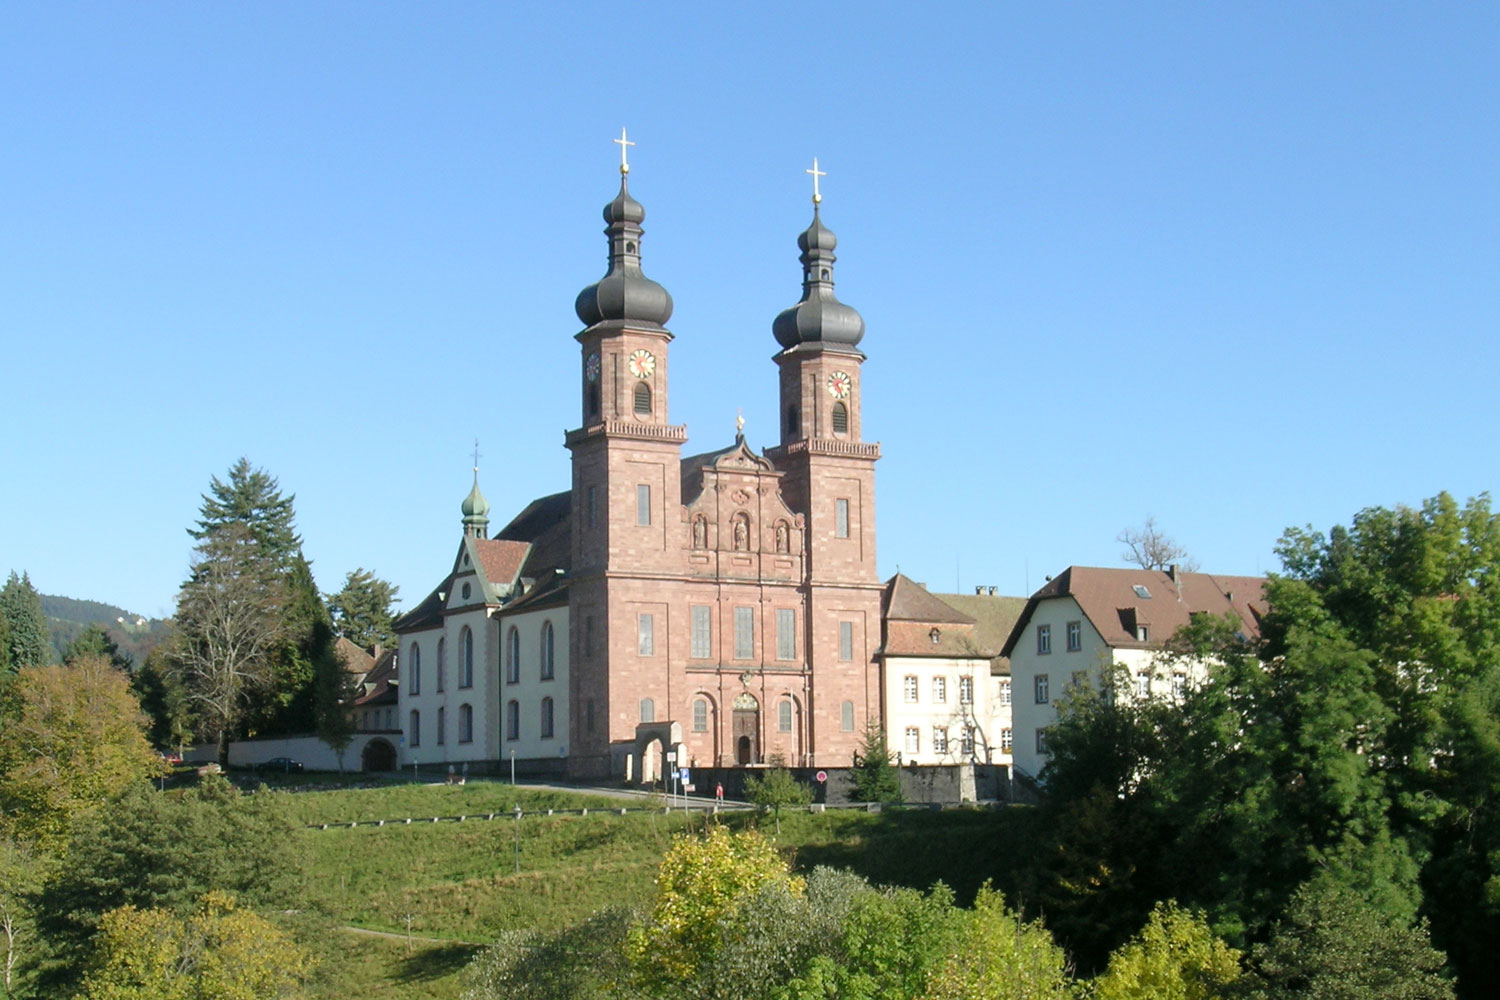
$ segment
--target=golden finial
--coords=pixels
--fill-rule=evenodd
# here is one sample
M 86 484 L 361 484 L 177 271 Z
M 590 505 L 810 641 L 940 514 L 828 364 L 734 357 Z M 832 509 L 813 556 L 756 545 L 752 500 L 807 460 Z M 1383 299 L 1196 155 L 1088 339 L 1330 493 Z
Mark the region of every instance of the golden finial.
M 743 436 L 743 432 L 745 425 L 742 408 L 737 409 L 736 425 L 738 436 Z
M 804 172 L 813 176 L 814 185 L 813 202 L 816 205 L 821 202 L 821 196 L 819 188 L 819 178 L 823 176 L 827 176 L 826 172 L 818 170 L 818 160 L 815 156 L 812 168 Z
M 622 126 L 621 137 L 611 141 L 621 146 L 621 160 L 620 171 L 622 175 L 627 175 L 629 171 L 629 165 L 627 159 L 627 147 L 636 145 L 636 143 L 628 140 L 625 127 Z

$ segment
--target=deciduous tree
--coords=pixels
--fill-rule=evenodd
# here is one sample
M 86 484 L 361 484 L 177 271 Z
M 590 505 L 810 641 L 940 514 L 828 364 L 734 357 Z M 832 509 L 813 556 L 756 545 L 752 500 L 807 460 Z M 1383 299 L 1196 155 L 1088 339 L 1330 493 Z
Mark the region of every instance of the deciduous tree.
M 1120 558 L 1146 569 L 1164 571 L 1173 565 L 1190 572 L 1197 570 L 1197 565 L 1184 548 L 1169 537 L 1158 527 L 1153 516 L 1148 515 L 1140 528 L 1128 528 L 1121 531 L 1116 540 L 1127 546 Z
M 191 576 L 179 593 L 176 617 L 177 636 L 174 657 L 183 670 L 184 684 L 205 728 L 217 738 L 219 764 L 228 764 L 228 745 L 253 698 L 271 687 L 273 662 L 285 635 L 286 591 L 273 566 L 260 556 L 254 537 L 244 525 L 230 523 L 205 534 L 197 549 Z
M 1096 1000 L 1218 1000 L 1229 995 L 1228 990 L 1240 975 L 1240 953 L 1215 937 L 1202 913 L 1184 910 L 1171 901 L 1157 905 L 1143 930 L 1111 955 L 1106 971 L 1093 982 L 1092 997 Z
M 780 834 L 779 814 L 782 807 L 807 806 L 812 800 L 812 789 L 797 780 L 785 766 L 774 766 L 760 775 L 750 775 L 745 782 L 745 796 L 748 801 L 763 808 L 773 810 L 777 834 Z

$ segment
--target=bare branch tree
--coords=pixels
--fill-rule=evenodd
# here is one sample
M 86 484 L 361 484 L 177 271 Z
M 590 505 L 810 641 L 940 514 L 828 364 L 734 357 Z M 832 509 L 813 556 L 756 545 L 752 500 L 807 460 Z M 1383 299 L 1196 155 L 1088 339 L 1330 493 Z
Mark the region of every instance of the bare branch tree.
M 1175 564 L 1183 571 L 1194 572 L 1198 567 L 1196 561 L 1191 558 L 1186 549 L 1164 534 L 1155 523 L 1154 516 L 1148 515 L 1140 528 L 1127 528 L 1118 535 L 1116 540 L 1126 545 L 1128 550 L 1121 553 L 1121 558 L 1147 569 L 1164 571 Z
M 273 659 L 284 637 L 285 586 L 273 566 L 263 557 L 253 536 L 243 524 L 227 523 L 206 532 L 196 549 L 191 575 L 179 593 L 176 623 L 178 630 L 177 658 L 192 700 L 199 706 L 205 731 L 217 735 L 219 764 L 227 767 L 229 743 L 252 696 L 270 685 Z

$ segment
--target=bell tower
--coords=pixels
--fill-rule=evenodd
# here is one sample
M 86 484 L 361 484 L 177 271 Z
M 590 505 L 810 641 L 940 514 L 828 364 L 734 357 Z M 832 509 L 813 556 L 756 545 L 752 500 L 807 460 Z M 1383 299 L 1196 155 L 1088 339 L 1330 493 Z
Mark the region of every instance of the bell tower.
M 664 327 L 674 308 L 670 294 L 641 271 L 641 242 L 645 209 L 628 191 L 628 140 L 622 128 L 619 193 L 603 210 L 609 250 L 607 275 L 580 292 L 574 307 L 585 328 L 575 335 L 580 347 L 581 426 L 566 433 L 565 443 L 572 453 L 570 608 L 571 768 L 577 774 L 607 774 L 609 743 L 634 734 L 621 711 L 611 711 L 614 693 L 609 660 L 612 636 L 628 635 L 631 622 L 617 593 L 630 588 L 632 579 L 674 572 L 680 555 L 681 449 L 687 431 L 668 422 L 668 347 L 674 336 Z

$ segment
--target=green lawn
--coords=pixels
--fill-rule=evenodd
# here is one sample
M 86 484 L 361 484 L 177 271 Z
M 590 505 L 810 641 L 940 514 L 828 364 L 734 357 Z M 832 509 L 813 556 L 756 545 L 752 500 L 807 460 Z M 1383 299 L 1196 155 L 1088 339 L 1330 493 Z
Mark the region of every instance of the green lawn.
M 476 949 L 507 928 L 557 928 L 575 923 L 606 905 L 649 906 L 656 868 L 673 835 L 714 820 L 702 814 L 617 811 L 623 803 L 639 809 L 640 803 L 478 782 L 462 787 L 406 785 L 297 793 L 283 800 L 312 857 L 301 903 L 311 913 L 300 933 L 322 960 L 314 995 L 324 997 L 456 998 L 461 990 L 461 970 Z M 877 882 L 925 887 L 941 878 L 966 902 L 987 877 L 1004 883 L 1009 862 L 1030 826 L 1028 810 L 993 810 L 783 813 L 779 843 L 799 869 L 821 864 L 850 868 Z M 308 829 L 307 823 L 485 814 L 500 813 L 494 820 Z M 728 813 L 719 820 L 735 828 L 756 825 L 769 836 L 774 827 L 769 817 Z M 346 925 L 401 934 L 399 942 L 327 930 Z M 516 824 L 510 812 L 517 802 L 529 813 L 520 823 L 520 872 L 516 873 Z M 414 942 L 410 955 L 404 937 L 409 915 L 414 936 L 453 943 Z M 590 815 L 539 815 L 543 810 L 589 808 Z

